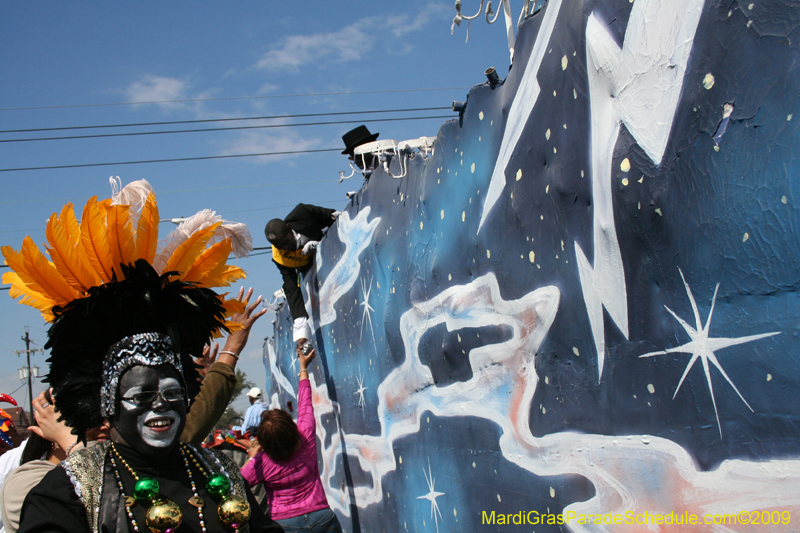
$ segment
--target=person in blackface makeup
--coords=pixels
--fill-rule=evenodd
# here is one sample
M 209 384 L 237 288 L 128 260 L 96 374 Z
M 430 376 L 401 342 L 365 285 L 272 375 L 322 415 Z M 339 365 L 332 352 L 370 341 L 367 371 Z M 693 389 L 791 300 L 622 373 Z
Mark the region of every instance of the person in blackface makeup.
M 196 361 L 212 337 L 231 332 L 220 357 L 238 359 L 251 325 L 263 312 L 254 312 L 261 299 L 250 304 L 241 296 L 229 299 L 210 288 L 228 285 L 244 277 L 242 269 L 225 263 L 237 247 L 253 247 L 245 226 L 226 222 L 207 209 L 188 219 L 163 241 L 158 240 L 158 212 L 153 191 L 146 182 L 139 182 L 134 190 L 123 189 L 108 200 L 89 199 L 79 224 L 70 204 L 49 219 L 47 235 L 50 263 L 28 238 L 19 253 L 6 246 L 1 250 L 12 271 L 2 279 L 13 286 L 9 294 L 38 309 L 51 324 L 45 348 L 50 350 L 48 381 L 62 421 L 84 445 L 91 430 L 108 421 L 111 439 L 90 447 L 67 451 L 67 457 L 28 493 L 21 510 L 19 533 L 59 532 L 246 533 L 277 533 L 283 529 L 260 511 L 236 464 L 226 456 L 181 440 L 190 412 L 195 418 L 216 409 L 213 401 L 194 409 L 201 386 Z M 193 436 L 205 422 L 193 421 Z
M 126 336 L 111 346 L 103 360 L 99 412 L 110 423 L 110 441 L 73 452 L 29 493 L 22 508 L 19 532 L 149 531 L 165 533 L 176 531 L 219 532 L 227 531 L 278 532 L 282 528 L 259 511 L 258 504 L 242 478 L 237 465 L 221 453 L 215 454 L 179 440 L 185 425 L 190 397 L 186 388 L 195 381 L 187 379 L 186 363 L 191 361 L 175 350 L 172 338 L 165 333 L 149 332 Z M 197 295 L 189 293 L 191 301 L 198 302 Z M 184 314 L 190 309 L 180 309 L 177 313 Z M 245 314 L 253 312 L 254 303 Z M 123 300 L 114 305 L 130 303 Z
M 178 443 L 178 437 L 185 426 L 186 412 L 186 392 L 180 385 L 178 372 L 167 364 L 156 367 L 135 366 L 126 371 L 120 380 L 120 403 L 117 415 L 111 420 L 111 436 L 113 441 L 131 448 L 138 453 L 156 457 L 167 455 Z

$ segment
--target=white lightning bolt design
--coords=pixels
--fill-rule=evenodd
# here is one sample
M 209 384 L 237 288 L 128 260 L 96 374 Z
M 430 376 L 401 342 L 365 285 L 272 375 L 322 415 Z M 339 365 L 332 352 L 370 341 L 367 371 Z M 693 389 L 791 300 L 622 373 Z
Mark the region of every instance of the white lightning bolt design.
M 534 45 L 525 68 L 520 84 L 508 114 L 508 119 L 484 204 L 478 229 L 478 233 L 485 221 L 506 186 L 506 168 L 538 98 L 540 91 L 537 75 L 549 42 L 562 4 L 562 0 L 552 0 L 546 4 L 545 14 Z
M 679 269 L 686 291 L 691 303 L 695 319 L 696 327 L 691 326 L 668 307 L 664 306 L 667 310 L 682 326 L 692 340 L 688 343 L 678 347 L 656 352 L 651 352 L 640 356 L 640 358 L 671 353 L 690 353 L 692 356 L 680 380 L 673 397 L 675 398 L 689 372 L 698 358 L 701 359 L 714 409 L 720 435 L 722 439 L 722 432 L 709 369 L 709 360 L 715 366 L 749 409 L 754 412 L 722 367 L 717 359 L 715 352 L 724 348 L 749 342 L 776 335 L 781 332 L 774 332 L 735 338 L 709 338 L 709 329 L 715 305 L 719 284 L 715 288 L 711 306 L 705 326 L 703 326 L 697 305 L 690 288 L 684 277 L 683 272 Z
M 345 245 L 345 250 L 338 262 L 332 269 L 322 284 L 318 294 L 319 317 L 319 327 L 335 322 L 337 316 L 334 306 L 339 299 L 349 291 L 359 277 L 360 266 L 359 256 L 371 243 L 375 232 L 381 221 L 381 217 L 374 217 L 371 221 L 367 222 L 371 208 L 367 205 L 351 220 L 349 214 L 345 211 L 340 214 L 338 221 L 338 235 Z M 307 309 L 311 304 L 317 302 L 307 302 Z
M 438 518 L 443 520 L 436 498 L 445 494 L 440 492 L 435 491 L 435 481 L 432 475 L 430 465 L 430 460 L 428 457 L 428 472 L 423 471 L 429 491 L 427 494 L 417 497 L 417 499 L 425 499 L 430 501 L 431 511 L 431 516 L 435 521 L 437 533 L 438 533 Z
M 612 158 L 621 125 L 624 124 L 653 162 L 660 165 L 669 136 L 682 87 L 684 74 L 705 0 L 677 0 L 673 2 L 662 2 L 655 0 L 637 0 L 632 7 L 622 50 L 617 45 L 594 13 L 589 16 L 586 31 L 586 53 L 591 105 L 591 159 L 594 259 L 590 262 L 579 244 L 575 243 L 578 270 L 597 353 L 598 379 L 602 377 L 605 355 L 603 306 L 626 339 L 629 335 L 627 296 L 624 268 L 615 229 L 611 177 Z

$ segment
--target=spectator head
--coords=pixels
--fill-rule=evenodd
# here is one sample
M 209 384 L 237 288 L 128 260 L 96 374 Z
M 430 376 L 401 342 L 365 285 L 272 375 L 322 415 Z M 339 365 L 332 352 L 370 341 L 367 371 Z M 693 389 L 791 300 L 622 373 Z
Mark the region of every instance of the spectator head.
M 250 400 L 251 405 L 252 404 L 254 403 L 258 400 L 262 398 L 262 393 L 260 389 L 256 387 L 252 388 L 251 388 L 247 395 Z
M 282 250 L 293 250 L 297 249 L 297 244 L 292 231 L 290 225 L 280 219 L 272 219 L 267 224 L 265 228 L 265 234 L 269 242 L 274 246 Z
M 257 433 L 257 439 L 262 449 L 272 461 L 281 462 L 290 459 L 298 449 L 301 443 L 301 437 L 296 424 L 288 413 L 280 409 L 272 409 L 264 412 Z

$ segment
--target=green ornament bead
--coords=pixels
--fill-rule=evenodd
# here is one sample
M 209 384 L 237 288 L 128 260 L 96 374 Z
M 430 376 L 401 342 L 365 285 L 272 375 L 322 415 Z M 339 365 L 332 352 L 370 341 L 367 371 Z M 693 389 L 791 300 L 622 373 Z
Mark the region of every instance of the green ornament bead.
M 159 482 L 156 479 L 147 477 L 142 477 L 136 482 L 133 493 L 134 497 L 138 500 L 151 502 L 157 498 L 159 494 L 160 488 Z
M 230 490 L 230 481 L 225 475 L 219 474 L 214 474 L 208 478 L 206 486 L 207 491 L 211 496 L 219 499 L 225 497 Z

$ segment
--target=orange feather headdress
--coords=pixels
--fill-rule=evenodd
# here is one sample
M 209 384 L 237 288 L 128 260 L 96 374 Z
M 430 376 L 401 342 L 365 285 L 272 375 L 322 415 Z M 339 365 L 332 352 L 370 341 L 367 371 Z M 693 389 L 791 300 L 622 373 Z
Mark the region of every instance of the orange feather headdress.
M 11 285 L 10 296 L 39 310 L 51 325 L 48 332 L 49 372 L 46 381 L 51 385 L 62 419 L 83 440 L 86 431 L 101 424 L 103 414 L 114 413 L 107 403 L 115 401 L 119 373 L 116 365 L 127 351 L 113 352 L 114 344 L 140 337 L 168 339 L 176 362 L 169 360 L 183 377 L 189 401 L 200 391 L 194 359 L 211 337 L 243 327 L 229 319 L 247 305 L 213 291 L 245 277 L 243 269 L 226 263 L 231 253 L 240 257 L 252 250 L 252 241 L 245 225 L 227 222 L 211 211 L 202 211 L 184 221 L 160 243 L 158 237 L 159 214 L 153 190 L 144 179 L 123 188 L 112 178 L 112 198 L 100 201 L 94 196 L 86 204 L 79 222 L 70 203 L 48 220 L 44 252 L 27 236 L 19 251 L 4 246 L 1 251 L 12 271 L 4 274 L 2 280 Z M 162 352 L 137 354 L 136 364 L 160 364 Z M 112 362 L 110 374 L 105 369 L 106 359 Z
M 148 262 L 158 274 L 173 273 L 169 279 L 184 281 L 206 288 L 225 287 L 246 276 L 240 267 L 226 264 L 230 253 L 242 258 L 252 250 L 252 239 L 245 225 L 225 221 L 212 211 L 204 210 L 185 220 L 160 243 L 158 239 L 159 214 L 154 192 L 148 181 L 140 180 L 120 189 L 119 178 L 111 178 L 113 197 L 99 202 L 95 196 L 87 201 L 79 222 L 71 204 L 66 204 L 59 214 L 53 213 L 47 222 L 45 255 L 28 235 L 18 252 L 9 246 L 2 247 L 2 254 L 11 270 L 2 276 L 3 283 L 10 284 L 10 295 L 21 303 L 38 309 L 47 322 L 54 322 L 54 307 L 64 308 L 71 301 L 88 296 L 90 289 L 110 282 L 124 280 L 124 272 L 120 265 L 131 265 L 142 259 Z M 243 309 L 243 304 L 234 299 L 226 299 L 221 294 L 220 299 L 226 311 L 226 318 Z M 225 321 L 228 330 L 238 330 L 239 324 Z

